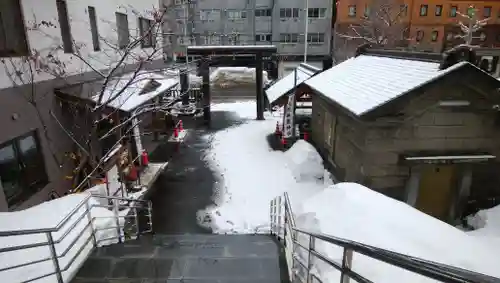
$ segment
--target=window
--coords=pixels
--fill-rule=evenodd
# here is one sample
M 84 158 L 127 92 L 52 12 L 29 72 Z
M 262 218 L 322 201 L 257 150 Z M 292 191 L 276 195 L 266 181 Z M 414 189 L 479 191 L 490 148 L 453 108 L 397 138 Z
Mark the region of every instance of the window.
M 299 37 L 297 33 L 287 33 L 283 34 L 280 34 L 280 42 L 283 43 L 298 43 L 299 41 Z
M 97 24 L 97 18 L 95 8 L 91 6 L 88 6 L 88 11 L 90 24 L 91 36 L 92 34 L 93 50 L 95 51 L 99 51 L 100 49 L 99 36 Z
M 308 17 L 311 18 L 325 18 L 326 16 L 326 8 L 309 8 L 308 11 Z
M 348 16 L 351 17 L 355 17 L 356 15 L 356 5 L 349 5 L 348 8 Z
M 424 32 L 422 30 L 418 30 L 420 31 L 417 31 L 416 41 L 419 42 L 423 39 L 424 36 Z
M 442 5 L 436 5 L 435 10 L 435 16 L 440 16 L 442 15 L 442 11 L 443 7 Z
M 228 11 L 228 19 L 232 20 L 236 20 L 245 19 L 247 18 L 247 12 L 245 11 Z
M 490 6 L 486 6 L 485 8 L 484 6 L 483 15 L 486 18 L 492 17 L 491 16 L 492 7 Z
M 67 9 L 66 1 L 64 0 L 56 0 L 56 4 L 58 13 L 58 17 L 63 45 L 63 49 L 65 53 L 72 53 L 73 51 L 73 44 L 70 25 L 69 20 Z
M 364 17 L 367 18 L 370 16 L 370 6 L 366 5 L 365 6 L 364 13 Z
M 15 205 L 24 201 L 48 184 L 48 178 L 46 174 L 45 165 L 36 133 L 33 132 L 0 145 L 0 183 L 3 190 L 9 206 Z
M 255 12 L 255 17 L 270 17 L 272 16 L 271 9 L 256 9 Z
M 281 8 L 280 11 L 280 18 L 298 18 L 299 16 L 299 8 Z
M 0 57 L 5 57 L 22 56 L 28 54 L 28 48 L 23 17 L 19 0 L 3 0 L 0 6 Z
M 208 35 L 204 36 L 201 36 L 201 39 L 204 45 L 219 45 L 220 43 L 220 37 L 217 35 Z
M 271 42 L 272 38 L 271 34 L 258 34 L 256 35 L 255 36 L 255 41 L 258 42 Z
M 420 8 L 420 16 L 427 16 L 428 10 L 428 5 L 421 5 Z
M 117 12 L 115 13 L 116 17 L 117 28 L 118 38 L 118 46 L 121 50 L 122 49 L 126 48 L 130 42 L 130 36 L 128 20 L 127 14 L 119 13 Z
M 446 37 L 447 40 L 450 41 L 453 39 L 454 35 L 452 32 L 449 32 Z
M 153 21 L 145 18 L 140 17 L 139 20 L 139 25 L 140 37 L 143 38 L 141 45 L 142 48 L 148 48 L 153 47 L 154 43 L 153 28 Z
M 437 41 L 439 33 L 437 32 L 439 31 L 432 31 L 431 38 L 431 39 L 433 42 Z
M 456 17 L 457 13 L 457 6 L 451 6 L 450 8 L 450 12 L 449 16 L 452 17 Z
M 324 43 L 325 37 L 324 33 L 308 33 L 307 36 L 307 42 L 310 43 Z
M 483 32 L 481 32 L 479 38 L 480 41 L 485 41 L 487 37 L 485 33 Z
M 407 4 L 404 4 L 400 5 L 400 14 L 402 17 L 406 17 L 408 12 L 408 8 Z

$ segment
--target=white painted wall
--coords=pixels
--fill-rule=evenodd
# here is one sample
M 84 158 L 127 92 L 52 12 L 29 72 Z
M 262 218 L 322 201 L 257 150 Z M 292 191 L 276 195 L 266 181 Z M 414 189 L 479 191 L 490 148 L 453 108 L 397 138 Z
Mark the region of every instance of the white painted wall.
M 69 14 L 72 35 L 77 44 L 84 44 L 80 49 L 82 55 L 95 69 L 104 69 L 109 67 L 111 62 L 115 62 L 122 56 L 102 40 L 100 43 L 101 51 L 93 52 L 92 38 L 87 7 L 91 6 L 95 7 L 99 34 L 115 45 L 117 41 L 116 20 L 115 12 L 127 13 L 131 38 L 139 35 L 138 26 L 138 15 L 152 20 L 151 10 L 158 9 L 159 0 L 66 0 Z M 62 45 L 61 35 L 56 6 L 56 0 L 21 0 L 22 9 L 26 28 L 29 48 L 38 50 L 44 56 L 57 45 Z M 12 63 L 18 67 L 26 69 L 29 65 L 23 64 L 22 58 L 2 58 L 8 60 L 0 66 L 0 88 L 12 87 L 12 82 L 7 75 L 13 71 Z M 61 50 L 56 54 L 66 65 L 65 69 L 68 74 L 75 74 L 92 70 L 84 63 L 71 54 L 66 54 Z M 35 22 L 39 23 L 45 21 L 54 23 L 57 27 L 43 28 L 39 31 L 31 28 Z M 134 50 L 135 55 L 142 56 L 152 52 L 152 48 L 143 49 L 139 47 Z M 45 80 L 55 78 L 45 73 L 37 75 L 35 81 Z M 160 50 L 155 57 L 155 59 L 163 58 Z M 157 36 L 157 44 L 161 45 L 161 36 Z M 137 62 L 137 59 L 128 59 L 127 63 Z M 161 50 L 161 46 L 156 49 Z

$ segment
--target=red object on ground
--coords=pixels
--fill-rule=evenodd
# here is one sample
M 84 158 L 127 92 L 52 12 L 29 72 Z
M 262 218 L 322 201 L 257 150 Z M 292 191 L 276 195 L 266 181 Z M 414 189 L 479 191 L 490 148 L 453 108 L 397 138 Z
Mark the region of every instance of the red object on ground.
M 303 138 L 306 142 L 308 140 L 309 136 L 307 135 L 309 135 L 307 131 L 305 131 L 303 135 Z
M 183 128 L 183 124 L 182 120 L 179 120 L 179 131 L 183 131 L 184 129 Z
M 136 167 L 132 165 L 130 168 L 128 176 L 128 179 L 131 181 L 136 181 L 138 177 L 138 173 Z
M 145 151 L 143 151 L 141 157 L 141 162 L 143 166 L 147 166 L 149 163 L 149 157 L 147 152 Z
M 174 130 L 174 136 L 176 139 L 179 135 L 179 132 L 177 127 L 175 127 Z
M 281 139 L 281 143 L 284 147 L 285 146 L 287 142 L 285 138 L 283 136 Z

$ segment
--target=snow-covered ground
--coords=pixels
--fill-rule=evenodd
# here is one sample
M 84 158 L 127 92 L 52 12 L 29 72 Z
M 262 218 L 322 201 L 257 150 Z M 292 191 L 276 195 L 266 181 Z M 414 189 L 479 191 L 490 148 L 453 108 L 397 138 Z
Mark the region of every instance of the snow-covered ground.
M 210 225 L 216 233 L 234 233 L 265 232 L 269 231 L 269 201 L 288 190 L 298 226 L 307 229 L 353 240 L 402 253 L 468 269 L 500 277 L 499 242 L 484 240 L 487 231 L 498 236 L 497 228 L 485 228 L 467 233 L 429 216 L 401 202 L 394 200 L 360 185 L 351 183 L 332 185 L 330 180 L 321 177 L 326 175 L 318 155 L 308 143 L 300 141 L 285 153 L 270 150 L 265 137 L 272 132 L 279 118 L 266 113 L 266 121 L 254 121 L 254 102 L 215 104 L 211 111 L 232 111 L 246 122 L 205 137 L 213 142 L 206 155 L 206 160 L 219 177 L 215 205 L 199 212 L 200 221 L 207 214 L 211 219 Z M 355 253 L 352 268 L 374 282 L 434 282 L 415 274 Z M 322 264 L 317 264 L 319 275 L 327 282 L 339 282 L 339 273 Z M 340 261 L 342 255 L 340 249 L 325 243 L 317 243 L 317 248 L 333 259 Z M 490 215 L 500 213 L 499 209 L 482 213 Z

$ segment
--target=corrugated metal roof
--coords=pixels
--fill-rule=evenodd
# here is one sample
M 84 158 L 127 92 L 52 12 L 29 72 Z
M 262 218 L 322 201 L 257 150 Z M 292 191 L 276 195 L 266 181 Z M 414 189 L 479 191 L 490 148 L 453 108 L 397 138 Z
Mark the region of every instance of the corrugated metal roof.
M 305 81 L 308 86 L 350 111 L 354 114 L 360 116 L 406 93 L 438 78 L 452 71 L 465 65 L 471 65 L 467 62 L 460 62 L 444 70 L 439 70 L 439 63 L 365 55 L 361 55 L 343 62 Z
M 297 71 L 296 86 L 308 79 L 316 73 L 321 70 L 313 66 L 307 64 L 301 63 L 294 71 L 282 78 L 272 85 L 266 90 L 266 94 L 268 99 L 271 104 L 287 93 L 293 89 L 295 85 L 294 81 L 295 77 L 295 70 Z

